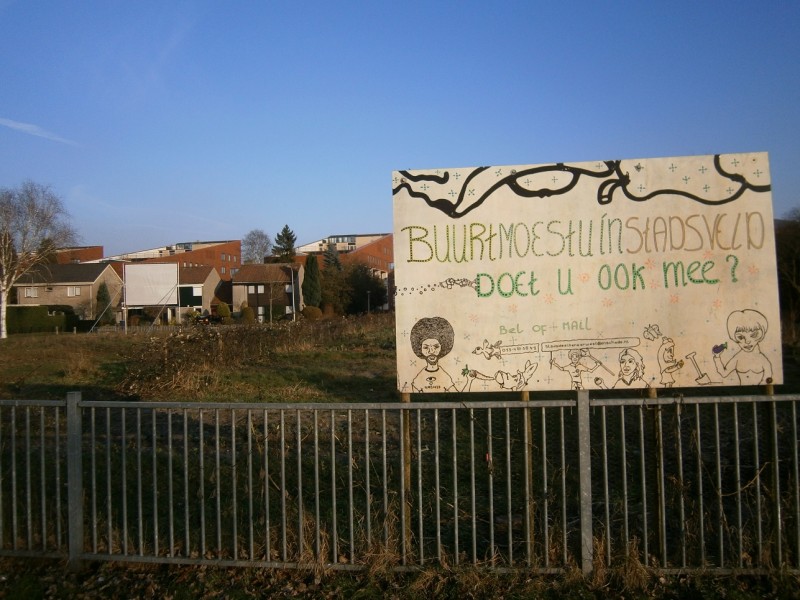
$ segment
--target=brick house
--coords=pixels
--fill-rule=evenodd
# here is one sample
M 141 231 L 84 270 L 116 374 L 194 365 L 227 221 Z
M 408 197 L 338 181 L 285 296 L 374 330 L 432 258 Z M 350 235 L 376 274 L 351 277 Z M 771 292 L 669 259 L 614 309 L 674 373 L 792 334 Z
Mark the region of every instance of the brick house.
M 82 264 L 53 264 L 43 265 L 30 271 L 21 277 L 15 285 L 18 305 L 44 305 L 49 306 L 62 305 L 71 306 L 79 317 L 86 320 L 99 318 L 97 307 L 97 293 L 102 283 L 107 285 L 113 308 L 119 306 L 123 281 L 111 265 L 102 263 L 84 263 Z
M 207 266 L 199 266 L 197 267 L 180 267 L 179 272 L 179 302 L 183 314 L 193 309 L 202 314 L 213 314 L 219 301 L 220 292 L 223 282 L 215 267 Z
M 253 310 L 257 321 L 266 322 L 299 312 L 304 306 L 302 295 L 302 286 L 304 275 L 304 267 L 296 263 L 289 264 L 274 263 L 270 264 L 244 264 L 232 277 L 232 293 L 234 310 L 239 311 L 245 301 Z

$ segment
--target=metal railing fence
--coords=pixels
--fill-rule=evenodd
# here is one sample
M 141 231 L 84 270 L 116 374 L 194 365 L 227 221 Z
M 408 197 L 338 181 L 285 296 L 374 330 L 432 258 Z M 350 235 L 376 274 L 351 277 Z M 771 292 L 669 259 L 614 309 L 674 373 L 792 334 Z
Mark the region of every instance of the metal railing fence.
M 576 399 L 543 401 L 431 402 L 364 404 L 221 404 L 82 401 L 78 393 L 62 401 L 0 401 L 0 555 L 66 557 L 74 563 L 85 560 L 197 563 L 250 566 L 359 569 L 379 561 L 401 569 L 435 564 L 467 564 L 550 572 L 627 564 L 631 560 L 666 571 L 765 572 L 777 569 L 800 570 L 800 501 L 797 404 L 800 396 L 674 398 L 642 401 L 591 399 L 583 391 Z

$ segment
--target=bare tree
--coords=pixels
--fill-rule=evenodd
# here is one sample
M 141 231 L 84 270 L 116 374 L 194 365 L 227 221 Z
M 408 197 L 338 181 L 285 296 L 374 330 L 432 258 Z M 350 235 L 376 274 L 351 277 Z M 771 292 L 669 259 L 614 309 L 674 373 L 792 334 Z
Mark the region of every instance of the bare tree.
M 76 235 L 69 221 L 69 217 L 60 198 L 52 192 L 50 188 L 27 180 L 18 189 L 0 189 L 0 340 L 7 337 L 6 317 L 11 290 L 20 277 L 34 267 L 49 262 L 54 249 L 75 243 Z
M 254 229 L 247 233 L 242 241 L 242 263 L 263 263 L 266 256 L 269 256 L 272 246 L 272 242 L 268 234 L 260 229 Z

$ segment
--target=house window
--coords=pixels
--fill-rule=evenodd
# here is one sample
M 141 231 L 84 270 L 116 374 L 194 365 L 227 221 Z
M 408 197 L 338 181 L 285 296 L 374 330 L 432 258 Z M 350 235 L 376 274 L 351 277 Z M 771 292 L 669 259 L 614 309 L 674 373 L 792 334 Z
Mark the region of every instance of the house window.
M 32 287 L 26 287 L 25 290 L 25 297 L 28 298 L 37 298 L 38 296 L 38 288 Z
M 225 253 L 221 253 L 221 259 L 224 263 L 226 260 L 226 255 Z
M 224 274 L 226 273 L 226 267 L 222 266 L 221 269 L 221 273 Z
M 67 289 L 67 296 L 70 297 L 80 296 L 81 292 L 81 288 L 78 286 L 68 286 Z

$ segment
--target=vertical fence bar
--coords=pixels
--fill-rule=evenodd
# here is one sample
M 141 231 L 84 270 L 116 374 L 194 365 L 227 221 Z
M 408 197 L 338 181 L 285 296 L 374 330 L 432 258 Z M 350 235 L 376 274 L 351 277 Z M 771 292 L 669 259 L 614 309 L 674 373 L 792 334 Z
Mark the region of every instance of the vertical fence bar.
M 332 538 L 331 543 L 332 561 L 334 564 L 338 563 L 338 531 L 337 506 L 336 459 L 336 451 L 335 410 L 330 410 L 330 456 L 331 474 L 332 522 Z
M 253 468 L 253 429 L 252 410 L 248 408 L 246 421 L 247 435 L 247 494 L 248 516 L 248 540 L 247 551 L 249 560 L 254 560 L 254 524 L 255 520 L 253 494 L 254 487 Z
M 647 502 L 646 467 L 645 424 L 644 414 L 647 409 L 645 402 L 638 410 L 639 418 L 639 452 L 640 464 L 641 492 L 642 518 L 643 563 L 649 564 L 648 506 Z
M 774 563 L 783 567 L 782 532 L 782 518 L 780 472 L 780 459 L 778 437 L 777 404 L 774 400 L 770 402 L 772 454 L 773 470 L 773 490 L 775 518 L 775 544 L 777 560 Z
M 26 527 L 27 547 L 28 551 L 33 549 L 33 508 L 31 463 L 32 459 L 31 430 L 31 421 L 30 416 L 31 410 L 31 406 L 26 406 L 25 411 L 25 477 L 26 499 Z
M 792 431 L 793 465 L 794 481 L 795 519 L 795 561 L 794 568 L 800 567 L 800 535 L 800 467 L 798 459 L 798 438 L 797 405 L 796 401 L 791 401 Z
M 593 546 L 594 540 L 592 522 L 592 482 L 591 457 L 590 406 L 589 392 L 585 390 L 577 390 L 577 413 L 579 473 L 580 520 L 581 534 L 581 572 L 586 576 L 591 573 L 593 566 Z
M 282 408 L 279 413 L 280 415 L 280 475 L 281 483 L 280 487 L 281 499 L 281 543 L 282 553 L 281 555 L 283 563 L 288 561 L 287 533 L 286 481 L 286 459 L 285 422 L 285 413 Z
M 216 518 L 215 522 L 216 528 L 216 550 L 217 558 L 223 558 L 222 532 L 221 491 L 222 482 L 221 461 L 220 409 L 214 409 L 214 435 L 215 469 L 214 473 L 215 489 L 215 500 Z
M 600 408 L 601 414 L 601 446 L 603 469 L 604 510 L 606 567 L 611 565 L 611 552 L 612 548 L 611 541 L 612 535 L 610 513 L 610 506 L 609 483 L 607 429 L 607 411 L 605 405 Z
M 297 498 L 298 520 L 297 560 L 301 561 L 303 556 L 304 534 L 304 513 L 303 509 L 302 464 L 302 427 L 301 412 L 298 408 L 296 412 L 296 433 L 297 455 Z
M 715 444 L 716 472 L 716 488 L 717 502 L 718 524 L 717 528 L 718 542 L 718 565 L 721 569 L 725 565 L 724 554 L 724 524 L 725 518 L 723 506 L 722 472 L 721 455 L 719 409 L 719 404 L 714 402 Z
M 269 458 L 269 444 L 268 411 L 264 408 L 263 413 L 264 459 L 263 457 L 264 477 L 264 503 L 265 517 L 264 556 L 266 561 L 271 561 L 272 557 L 271 546 L 271 531 L 270 508 L 270 483 Z
M 189 457 L 188 412 L 185 407 L 182 414 L 183 418 L 183 476 L 184 498 L 184 530 L 185 539 L 184 556 L 187 557 L 191 556 L 190 535 L 189 478 Z
M 400 451 L 400 513 L 401 563 L 404 567 L 409 561 L 407 547 L 410 542 L 410 528 L 406 503 L 406 498 L 407 480 L 410 480 L 410 466 L 407 458 L 409 436 L 407 434 L 408 421 L 406 411 L 399 409 L 400 429 L 399 441 Z
M 762 511 L 761 500 L 761 484 L 760 480 L 761 466 L 759 448 L 759 439 L 758 416 L 757 403 L 752 403 L 753 429 L 753 445 L 754 459 L 755 477 L 754 481 L 755 485 L 756 515 L 757 563 L 760 567 L 764 558 L 763 551 Z
M 493 462 L 493 449 L 492 412 L 492 408 L 487 408 L 487 454 L 486 459 L 488 471 L 489 528 L 489 538 L 490 560 L 493 567 L 495 565 L 497 552 L 495 544 L 494 530 L 495 528 L 494 503 L 494 485 Z
M 511 443 L 510 420 L 510 408 L 505 408 L 505 422 L 506 454 L 505 458 L 506 466 L 506 483 L 507 511 L 508 529 L 507 533 L 508 541 L 508 562 L 509 566 L 513 566 L 514 561 L 513 552 L 513 524 L 512 499 Z
M 372 542 L 371 525 L 371 496 L 370 473 L 371 469 L 370 462 L 370 437 L 369 414 L 369 409 L 364 409 L 364 448 L 365 498 L 366 506 L 365 510 L 366 532 L 366 550 L 369 551 Z
M 113 522 L 112 499 L 112 469 L 111 465 L 112 455 L 112 440 L 111 413 L 111 408 L 106 406 L 106 492 L 107 500 L 106 507 L 107 529 L 107 554 L 113 553 Z
M 199 469 L 199 493 L 200 515 L 200 555 L 205 557 L 206 551 L 206 525 L 205 494 L 205 485 L 204 430 L 204 414 L 202 409 L 200 409 L 198 415 L 199 438 L 198 443 Z
M 546 410 L 543 406 L 541 409 L 541 449 L 542 459 L 542 496 L 543 518 L 543 547 L 544 567 L 550 567 L 550 554 L 549 550 L 550 542 L 549 513 L 549 474 L 548 463 L 547 440 L 547 419 Z
M 452 409 L 451 415 L 452 431 L 452 474 L 453 496 L 453 512 L 454 533 L 453 537 L 454 549 L 453 553 L 455 566 L 459 566 L 459 500 L 458 477 L 457 446 L 457 413 L 456 409 Z
M 40 417 L 39 430 L 40 458 L 39 462 L 40 476 L 40 517 L 41 521 L 40 526 L 41 544 L 42 550 L 47 550 L 47 497 L 46 473 L 45 430 L 46 425 L 45 418 L 45 410 L 43 406 L 39 412 Z
M 419 557 L 419 563 L 421 566 L 424 562 L 424 530 L 423 507 L 422 455 L 422 431 L 421 412 L 418 408 L 416 411 L 417 437 L 417 485 L 418 507 L 418 535 Z
M 401 509 L 403 537 L 402 564 L 407 564 L 407 557 L 411 554 L 412 532 L 412 517 L 410 504 L 406 506 L 405 491 L 407 490 L 410 498 L 411 492 L 411 449 L 410 416 L 402 405 L 411 403 L 411 394 L 404 391 L 401 395 L 401 406 L 399 410 L 401 417 L 400 427 L 401 447 L 401 505 Z
M 140 556 L 144 556 L 144 538 L 143 515 L 143 496 L 142 473 L 142 439 L 141 435 L 142 417 L 142 408 L 136 408 L 136 449 L 137 471 L 137 513 L 138 527 L 137 531 L 138 535 L 138 552 Z
M 384 538 L 386 554 L 389 550 L 389 512 L 388 491 L 389 487 L 387 459 L 387 437 L 386 414 L 386 409 L 381 409 L 381 416 L 382 453 L 382 477 L 383 499 Z
M 120 423 L 121 433 L 121 455 L 120 459 L 122 508 L 122 551 L 123 555 L 128 555 L 128 522 L 127 483 L 127 429 L 126 417 L 127 409 L 121 409 Z
M 477 526 L 476 503 L 476 476 L 475 453 L 474 409 L 470 408 L 469 413 L 470 465 L 470 501 L 471 523 L 472 563 L 473 565 L 477 563 Z
M 435 498 L 436 550 L 437 560 L 441 563 L 442 555 L 441 520 L 441 498 L 440 475 L 439 433 L 439 409 L 434 409 L 434 454 L 435 476 L 434 488 L 435 492 Z
M 17 429 L 16 406 L 11 406 L 11 460 L 10 466 L 11 470 L 11 527 L 12 549 L 18 551 L 18 539 L 19 535 L 18 531 L 17 484 Z
M 97 515 L 97 481 L 96 476 L 97 472 L 96 457 L 96 417 L 95 408 L 93 407 L 89 410 L 90 420 L 90 448 L 89 455 L 90 459 L 91 483 L 91 515 L 90 513 L 91 525 L 92 553 L 97 553 L 98 544 L 97 541 L 97 526 L 98 522 Z
M 174 490 L 173 483 L 173 446 L 172 411 L 167 409 L 167 424 L 168 470 L 168 487 L 167 491 L 168 511 L 168 547 L 167 552 L 170 557 L 174 557 L 174 549 L 175 545 L 174 540 L 174 499 L 173 494 Z
M 682 411 L 683 405 L 682 399 L 676 404 L 677 454 L 678 482 L 679 496 L 680 539 L 681 543 L 681 567 L 685 569 L 687 562 L 685 500 L 685 483 L 683 461 L 684 462 L 682 436 L 683 438 L 682 419 Z
M 348 409 L 347 414 L 347 429 L 348 437 L 347 441 L 348 463 L 348 518 L 350 551 L 350 558 L 351 564 L 354 563 L 356 558 L 355 553 L 354 516 L 353 476 L 353 444 L 352 427 L 353 423 L 352 416 L 352 410 Z
M 625 417 L 625 406 L 619 406 L 620 422 L 620 438 L 621 442 L 620 446 L 621 456 L 621 470 L 623 502 L 623 535 L 624 553 L 627 558 L 630 554 L 630 542 L 629 505 L 628 485 L 627 474 L 627 447 Z
M 659 535 L 661 555 L 661 566 L 666 568 L 668 564 L 667 551 L 666 505 L 664 442 L 663 427 L 662 409 L 659 404 L 655 409 L 656 427 L 657 457 L 658 457 L 657 470 L 658 507 L 659 519 Z
M 700 539 L 700 546 L 701 566 L 706 567 L 705 544 L 704 510 L 703 493 L 702 444 L 702 436 L 699 404 L 695 404 L 695 420 L 696 452 L 697 456 L 696 465 L 697 470 L 698 504 L 698 516 L 699 522 L 698 531 Z
M 561 496 L 562 546 L 562 563 L 565 567 L 569 562 L 567 538 L 568 531 L 567 510 L 566 477 L 566 459 L 565 412 L 563 406 L 559 408 L 560 424 L 560 436 Z
M 62 544 L 62 507 L 61 490 L 62 486 L 61 475 L 61 447 L 62 445 L 60 425 L 61 421 L 61 412 L 59 407 L 55 407 L 54 426 L 55 450 L 55 493 L 56 507 L 55 511 L 56 523 L 56 547 L 61 550 Z M 0 549 L 3 545 L 2 530 L 2 526 L 0 526 Z M 3 514 L 2 507 L 2 502 L 0 499 L 0 514 Z M 3 481 L 0 477 L 0 487 Z
M 83 552 L 84 532 L 82 453 L 82 435 L 81 392 L 68 392 L 67 397 L 67 447 L 69 536 L 69 556 L 68 563 L 70 570 L 76 571 L 80 569 Z
M 734 402 L 733 407 L 734 443 L 735 492 L 737 515 L 737 552 L 738 556 L 737 563 L 740 568 L 743 567 L 743 556 L 744 552 L 743 548 L 742 513 L 741 476 L 741 472 L 740 449 L 739 445 L 740 441 L 739 427 L 738 402 Z
M 523 427 L 523 466 L 524 472 L 523 476 L 524 492 L 524 526 L 526 566 L 530 567 L 533 561 L 532 546 L 532 529 L 533 521 L 531 497 L 531 460 L 530 445 L 531 441 L 530 418 L 530 413 L 527 403 L 529 400 L 529 392 L 523 390 L 522 395 L 522 401 L 526 403 L 525 407 L 522 409 Z
M 319 411 L 314 408 L 313 413 L 314 441 L 314 474 L 315 514 L 315 548 L 314 553 L 316 561 L 322 561 L 323 559 L 321 552 L 321 534 L 320 503 L 320 474 L 319 451 Z
M 3 488 L 4 484 L 3 469 L 3 453 L 0 451 L 0 549 L 5 549 L 5 532 L 4 523 L 5 519 L 4 504 L 4 497 Z M 2 407 L 0 407 L 0 448 L 3 448 L 3 437 L 2 433 L 3 429 L 2 424 L 3 424 L 2 419 L 3 414 Z
M 238 494 L 237 485 L 238 481 L 237 462 L 236 421 L 236 409 L 231 409 L 230 414 L 230 437 L 231 491 L 231 511 L 232 555 L 234 560 L 238 560 Z
M 159 533 L 158 520 L 159 516 L 158 505 L 158 484 L 157 441 L 157 410 L 152 408 L 152 435 L 151 439 L 152 447 L 152 476 L 153 498 L 153 556 L 159 556 Z

